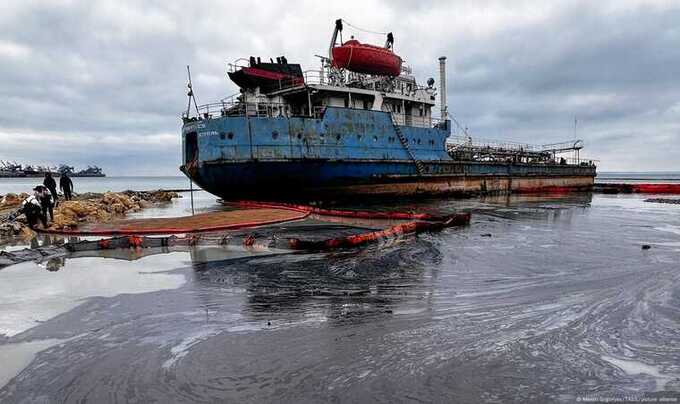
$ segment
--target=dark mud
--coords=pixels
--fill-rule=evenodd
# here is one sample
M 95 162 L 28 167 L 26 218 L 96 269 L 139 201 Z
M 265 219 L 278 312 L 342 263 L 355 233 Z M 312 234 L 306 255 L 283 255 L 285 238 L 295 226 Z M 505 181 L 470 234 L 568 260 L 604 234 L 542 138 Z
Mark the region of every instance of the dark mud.
M 474 212 L 472 226 L 393 240 L 365 248 L 331 253 L 295 253 L 269 248 L 249 250 L 232 246 L 199 246 L 188 251 L 135 257 L 65 259 L 58 271 L 48 272 L 45 263 L 24 263 L 0 269 L 0 334 L 0 357 L 5 357 L 0 402 L 150 402 L 354 402 L 358 401 L 493 402 L 570 402 L 591 397 L 679 397 L 680 385 L 680 206 L 647 204 L 638 196 L 581 196 L 569 198 L 509 197 L 455 201 L 423 201 L 406 204 L 416 209 L 437 211 L 466 210 Z

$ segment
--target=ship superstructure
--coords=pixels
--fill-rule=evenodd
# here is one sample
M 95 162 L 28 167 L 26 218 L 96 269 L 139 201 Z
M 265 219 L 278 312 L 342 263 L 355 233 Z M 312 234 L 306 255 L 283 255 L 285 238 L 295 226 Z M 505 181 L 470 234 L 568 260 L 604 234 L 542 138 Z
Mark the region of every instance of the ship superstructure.
M 384 47 L 364 44 L 355 39 L 342 42 L 342 20 L 337 20 L 327 57 L 322 57 L 319 69 L 305 71 L 282 56 L 267 62 L 253 56 L 228 65 L 228 75 L 240 88 L 240 92 L 219 102 L 198 106 L 191 90 L 188 108 L 183 115 L 183 172 L 203 188 L 223 198 L 262 197 L 282 198 L 291 197 L 363 194 L 402 194 L 472 192 L 502 192 L 527 188 L 571 187 L 580 189 L 592 186 L 595 169 L 593 165 L 571 164 L 556 160 L 557 149 L 553 149 L 552 160 L 544 149 L 543 159 L 490 160 L 456 152 L 447 141 L 452 132 L 446 104 L 445 57 L 440 58 L 439 89 L 432 78 L 424 85 L 418 83 L 410 70 L 393 50 L 394 37 L 389 33 Z M 534 181 L 513 183 L 513 178 L 518 175 Z M 433 117 L 439 93 L 439 117 Z

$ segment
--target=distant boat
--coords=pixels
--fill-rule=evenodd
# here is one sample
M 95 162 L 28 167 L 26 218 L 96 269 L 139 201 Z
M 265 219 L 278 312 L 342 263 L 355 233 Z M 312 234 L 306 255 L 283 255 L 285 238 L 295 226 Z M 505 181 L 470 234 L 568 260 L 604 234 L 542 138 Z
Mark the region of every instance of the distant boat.
M 50 173 L 54 177 L 59 177 L 63 174 L 66 174 L 72 177 L 103 177 L 107 176 L 103 173 L 102 169 L 96 166 L 90 166 L 86 169 L 75 172 L 73 167 L 63 164 L 58 167 L 60 168 L 28 165 L 24 166 L 21 164 L 0 161 L 0 178 L 39 178 L 44 177 L 46 173 Z
M 88 168 L 84 170 L 81 170 L 77 172 L 70 174 L 71 177 L 104 177 L 107 175 L 103 173 L 102 169 L 96 166 L 88 166 Z

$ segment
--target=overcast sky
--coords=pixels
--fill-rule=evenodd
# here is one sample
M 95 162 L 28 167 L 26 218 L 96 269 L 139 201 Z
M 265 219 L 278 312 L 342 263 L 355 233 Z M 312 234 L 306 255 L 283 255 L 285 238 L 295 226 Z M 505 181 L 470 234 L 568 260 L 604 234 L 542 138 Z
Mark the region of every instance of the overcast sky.
M 601 159 L 600 171 L 680 170 L 680 1 L 481 1 L 345 0 L 332 2 L 256 1 L 175 2 L 171 1 L 3 1 L 0 25 L 0 160 L 40 163 L 98 164 L 110 175 L 175 175 L 180 161 L 180 113 L 186 106 L 186 64 L 191 65 L 198 103 L 217 100 L 238 90 L 225 76 L 225 64 L 241 57 L 286 55 L 290 62 L 301 62 L 305 70 L 319 67 L 314 55 L 326 52 L 336 17 L 371 30 L 394 32 L 396 51 L 411 65 L 421 82 L 436 76 L 438 55 L 448 56 L 448 109 L 474 136 L 534 143 L 547 143 L 574 138 L 574 119 L 578 120 L 576 135 L 587 143 L 583 156 Z M 356 32 L 359 40 L 381 44 L 384 37 Z M 353 32 L 346 26 L 345 37 Z

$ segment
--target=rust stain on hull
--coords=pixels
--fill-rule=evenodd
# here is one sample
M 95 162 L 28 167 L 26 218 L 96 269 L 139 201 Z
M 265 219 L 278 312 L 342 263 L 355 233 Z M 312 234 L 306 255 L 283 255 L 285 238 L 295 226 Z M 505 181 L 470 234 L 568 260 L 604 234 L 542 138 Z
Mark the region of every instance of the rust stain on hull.
M 402 196 L 411 195 L 444 195 L 448 194 L 475 195 L 552 192 L 560 193 L 565 192 L 588 191 L 592 189 L 595 179 L 591 176 L 549 177 L 508 177 L 482 176 L 476 177 L 467 176 L 463 177 L 453 177 L 422 179 L 415 181 L 352 185 L 344 186 L 340 188 L 330 187 L 315 190 L 325 194 L 331 194 L 339 192 L 346 195 L 398 195 Z

